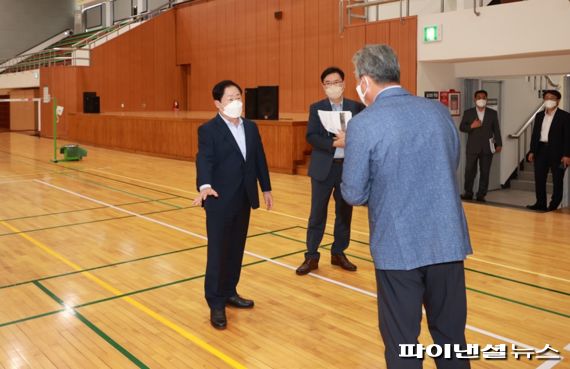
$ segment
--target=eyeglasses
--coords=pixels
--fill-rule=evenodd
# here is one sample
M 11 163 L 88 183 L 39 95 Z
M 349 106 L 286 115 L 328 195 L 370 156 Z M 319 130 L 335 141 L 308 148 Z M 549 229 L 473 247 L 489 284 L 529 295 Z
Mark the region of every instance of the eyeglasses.
M 337 80 L 333 81 L 325 81 L 324 80 L 323 85 L 327 87 L 335 86 L 339 86 L 343 84 L 344 82 L 341 80 Z

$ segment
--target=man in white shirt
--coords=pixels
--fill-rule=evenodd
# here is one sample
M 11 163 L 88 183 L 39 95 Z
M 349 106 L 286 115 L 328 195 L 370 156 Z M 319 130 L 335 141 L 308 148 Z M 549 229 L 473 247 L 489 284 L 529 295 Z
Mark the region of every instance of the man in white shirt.
M 570 165 L 570 114 L 558 107 L 562 94 L 556 90 L 545 90 L 543 95 L 545 110 L 540 112 L 536 115 L 532 134 L 530 151 L 527 157 L 529 162 L 534 162 L 535 178 L 536 204 L 526 206 L 531 210 L 544 211 L 551 211 L 556 210 L 562 201 L 563 193 L 563 181 L 565 169 Z M 553 191 L 550 203 L 547 208 L 546 182 L 549 170 L 552 174 Z

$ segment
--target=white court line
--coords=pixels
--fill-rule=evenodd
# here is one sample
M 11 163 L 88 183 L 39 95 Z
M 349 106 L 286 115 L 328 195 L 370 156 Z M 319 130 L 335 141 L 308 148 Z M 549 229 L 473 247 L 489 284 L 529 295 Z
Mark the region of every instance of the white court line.
M 34 181 L 58 190 L 114 209 L 129 214 L 183 233 L 197 237 L 207 241 L 207 237 L 167 223 L 124 209 L 115 206 L 58 186 L 39 180 L 34 180 Z M 538 348 L 524 344 L 509 338 L 502 336 L 493 333 L 470 325 L 466 325 L 466 329 L 500 340 L 500 341 L 510 343 L 522 347 L 535 350 L 539 350 Z M 378 297 L 375 293 L 370 292 L 351 285 L 312 273 L 309 273 L 310 276 L 360 293 L 370 297 Z M 284 267 L 291 270 L 295 270 L 296 268 L 292 266 L 251 252 L 245 251 L 246 254 L 266 261 L 270 263 Z M 559 363 L 564 358 L 555 362 Z
M 559 277 L 549 275 L 541 273 L 531 271 L 515 267 L 502 264 L 488 261 L 471 256 L 468 256 L 467 259 L 485 263 L 493 265 L 502 267 L 508 269 L 514 270 L 543 277 L 561 281 L 566 282 L 570 282 L 570 280 Z
M 535 272 L 489 261 L 470 256 L 467 257 L 469 259 L 514 270 L 543 277 L 570 283 L 570 280 L 559 277 L 549 275 Z M 194 191 L 187 191 L 175 187 L 167 186 L 126 176 L 120 175 L 114 173 L 101 170 L 103 168 L 94 168 L 96 169 L 84 170 L 87 174 L 91 171 L 99 172 L 110 175 L 120 177 L 134 181 L 174 190 L 181 192 L 197 195 L 198 193 Z M 306 222 L 308 218 L 304 218 L 273 210 L 272 209 L 271 213 Z M 350 232 L 368 236 L 369 236 L 369 232 L 358 231 L 354 229 Z M 331 228 L 335 226 L 330 224 L 326 224 L 327 227 Z M 268 211 L 267 209 L 260 208 L 257 210 Z

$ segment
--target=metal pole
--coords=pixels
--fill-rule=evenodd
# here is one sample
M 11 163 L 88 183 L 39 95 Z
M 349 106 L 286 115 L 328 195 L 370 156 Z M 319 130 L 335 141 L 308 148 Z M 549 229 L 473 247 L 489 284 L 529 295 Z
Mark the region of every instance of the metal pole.
M 408 18 L 410 11 L 410 0 L 407 0 L 406 3 L 406 15 Z
M 52 162 L 56 163 L 58 162 L 57 157 L 57 100 L 54 96 L 53 101 L 53 138 L 54 146 L 53 157 Z
M 445 0 L 441 0 L 440 10 L 442 14 L 445 10 Z
M 473 9 L 474 13 L 476 16 L 480 16 L 480 12 L 477 11 L 477 0 L 473 0 Z
M 403 21 L 403 0 L 400 0 L 400 19 L 402 23 Z
M 341 35 L 344 31 L 344 0 L 339 0 L 339 32 Z

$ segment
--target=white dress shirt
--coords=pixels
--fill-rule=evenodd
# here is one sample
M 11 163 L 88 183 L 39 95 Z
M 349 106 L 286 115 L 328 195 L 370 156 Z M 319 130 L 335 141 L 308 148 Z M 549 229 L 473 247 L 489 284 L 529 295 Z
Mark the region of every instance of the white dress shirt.
M 246 161 L 246 142 L 244 125 L 243 121 L 241 117 L 239 119 L 239 123 L 237 126 L 233 123 L 226 119 L 220 113 L 220 117 L 223 119 L 238 145 L 244 159 Z M 207 188 L 211 188 L 211 184 L 205 184 L 199 187 L 200 191 Z
M 545 113 L 541 128 L 540 142 L 547 143 L 548 143 L 548 137 L 553 118 L 557 110 L 557 108 L 551 113 L 553 114 L 548 114 L 545 109 Z

